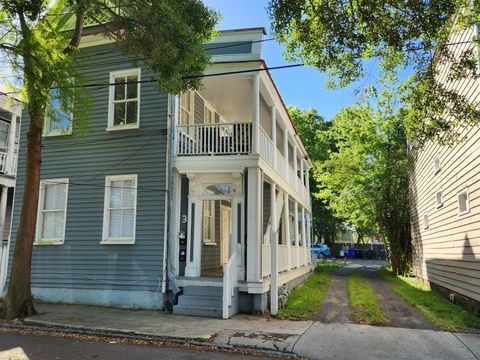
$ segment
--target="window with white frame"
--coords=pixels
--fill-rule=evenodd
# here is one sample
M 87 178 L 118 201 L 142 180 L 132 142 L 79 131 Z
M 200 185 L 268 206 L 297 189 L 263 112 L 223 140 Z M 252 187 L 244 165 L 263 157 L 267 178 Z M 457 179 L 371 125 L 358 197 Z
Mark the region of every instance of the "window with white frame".
M 182 93 L 180 97 L 180 119 L 179 124 L 182 125 L 189 125 L 194 123 L 193 118 L 194 120 L 194 92 L 192 91 L 187 91 L 189 92 Z
M 435 155 L 433 162 L 433 166 L 434 174 L 436 174 L 440 172 L 441 168 L 441 162 L 440 155 L 439 153 Z
M 47 136 L 68 135 L 72 133 L 72 115 L 71 111 L 65 109 L 71 106 L 61 103 L 67 101 L 68 103 L 69 99 L 61 99 L 60 89 L 55 88 L 50 91 L 50 109 L 46 113 L 43 131 L 43 135 Z
M 439 208 L 443 206 L 443 189 L 441 188 L 439 188 L 436 193 L 436 204 L 437 208 Z
M 428 213 L 425 213 L 423 217 L 423 226 L 425 230 L 428 229 L 429 229 L 429 217 Z
M 141 71 L 139 68 L 129 70 L 113 72 L 110 73 L 110 83 L 115 85 L 110 85 L 109 104 L 109 110 L 108 129 L 121 129 L 138 128 L 139 124 L 140 104 L 140 87 Z
M 8 146 L 9 135 L 10 129 L 10 123 L 1 119 L 0 120 L 0 147 L 3 148 L 7 148 Z
M 465 188 L 457 194 L 458 210 L 458 215 L 463 215 L 469 213 L 470 209 L 468 188 Z
M 51 180 L 41 180 L 40 184 L 40 188 L 37 223 L 35 244 L 63 244 L 65 237 L 65 231 L 67 207 L 68 189 L 69 179 L 53 179 Z
M 135 243 L 136 214 L 137 200 L 137 175 L 117 175 L 106 177 L 105 193 L 104 214 L 103 237 L 102 243 L 131 244 Z
M 203 200 L 203 240 L 204 244 L 209 245 L 215 244 L 215 200 Z

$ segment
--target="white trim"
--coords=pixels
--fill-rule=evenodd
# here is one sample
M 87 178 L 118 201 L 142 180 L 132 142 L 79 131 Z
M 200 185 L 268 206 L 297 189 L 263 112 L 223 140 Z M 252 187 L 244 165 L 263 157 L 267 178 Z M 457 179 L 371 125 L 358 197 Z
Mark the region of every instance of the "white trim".
M 141 68 L 136 68 L 132 69 L 109 72 L 109 83 L 112 84 L 114 83 L 116 78 L 118 77 L 137 76 L 138 80 L 137 87 L 137 99 L 130 99 L 131 102 L 136 101 L 137 103 L 137 122 L 133 124 L 118 125 L 114 125 L 114 106 L 115 86 L 111 85 L 109 88 L 108 113 L 108 121 L 106 131 L 114 131 L 132 129 L 138 129 L 140 126 L 140 114 L 141 92 Z M 129 102 L 126 99 L 125 103 Z
M 118 175 L 106 176 L 105 185 L 104 208 L 103 228 L 102 239 L 101 244 L 134 244 L 136 235 L 136 226 L 137 204 L 137 196 L 138 178 L 137 174 L 130 174 L 128 175 Z M 131 237 L 109 238 L 110 208 L 110 201 L 111 185 L 112 181 L 117 181 L 119 180 L 134 180 L 134 188 L 133 186 L 134 193 L 133 200 L 134 204 L 133 213 L 133 236 Z
M 461 216 L 469 213 L 470 211 L 470 203 L 469 192 L 468 187 L 465 187 L 465 188 L 457 193 L 457 200 L 458 216 Z M 466 193 L 466 210 L 462 212 L 460 210 L 460 196 L 465 193 Z
M 40 181 L 40 185 L 39 198 L 37 208 L 37 214 L 36 233 L 35 238 L 34 245 L 60 245 L 64 244 L 65 240 L 65 235 L 67 215 L 68 194 L 69 186 L 69 178 L 62 178 L 60 179 L 48 179 Z M 65 185 L 64 214 L 63 229 L 61 238 L 46 239 L 40 238 L 43 230 L 43 217 L 44 219 L 43 209 L 45 198 L 45 184 L 61 184 Z
M 436 206 L 437 208 L 441 208 L 443 205 L 443 191 L 442 187 L 441 187 L 437 189 L 436 194 Z M 440 193 L 440 203 L 438 196 Z

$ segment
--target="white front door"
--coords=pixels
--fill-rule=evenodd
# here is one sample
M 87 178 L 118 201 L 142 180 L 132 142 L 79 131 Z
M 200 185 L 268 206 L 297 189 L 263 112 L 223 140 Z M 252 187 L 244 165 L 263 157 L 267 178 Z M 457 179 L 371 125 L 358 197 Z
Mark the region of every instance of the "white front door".
M 221 217 L 220 221 L 221 241 L 221 265 L 225 264 L 229 258 L 229 246 L 231 234 L 231 208 L 225 206 L 221 206 L 220 209 Z

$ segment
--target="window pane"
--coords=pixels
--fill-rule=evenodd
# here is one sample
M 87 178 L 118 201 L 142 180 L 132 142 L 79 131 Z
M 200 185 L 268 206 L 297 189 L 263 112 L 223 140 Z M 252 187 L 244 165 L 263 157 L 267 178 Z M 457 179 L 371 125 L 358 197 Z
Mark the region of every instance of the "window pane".
M 122 233 L 122 237 L 133 237 L 134 211 L 132 210 L 123 210 L 123 216 Z
M 54 212 L 55 216 L 55 223 L 54 238 L 61 239 L 59 238 L 63 238 L 64 220 L 64 211 L 57 211 L 59 212 Z
M 65 203 L 65 195 L 66 185 L 64 184 L 54 184 L 55 193 L 54 208 L 57 209 L 64 209 Z
M 55 204 L 55 190 L 56 184 L 46 184 L 44 190 L 44 204 L 43 209 L 47 210 L 51 210 L 56 209 Z
M 137 101 L 131 101 L 127 103 L 127 114 L 126 123 L 129 124 L 133 124 L 137 122 Z
M 112 181 L 110 184 L 110 208 L 121 208 L 122 204 L 122 187 L 123 181 L 119 180 L 120 181 Z
M 130 99 L 137 98 L 138 81 L 138 77 L 136 76 L 129 76 L 127 79 L 127 98 Z
M 134 206 L 134 181 L 132 180 L 126 180 L 124 181 L 123 182 L 123 190 L 122 188 L 123 198 L 122 207 L 125 208 L 133 208 Z
M 115 78 L 115 95 L 114 99 L 117 100 L 121 100 L 125 99 L 125 77 L 119 77 Z
M 121 228 L 122 210 L 112 210 L 110 211 L 109 232 L 109 237 L 111 237 L 116 238 L 121 237 Z
M 114 125 L 121 125 L 125 124 L 125 103 L 117 103 L 115 104 L 114 115 Z

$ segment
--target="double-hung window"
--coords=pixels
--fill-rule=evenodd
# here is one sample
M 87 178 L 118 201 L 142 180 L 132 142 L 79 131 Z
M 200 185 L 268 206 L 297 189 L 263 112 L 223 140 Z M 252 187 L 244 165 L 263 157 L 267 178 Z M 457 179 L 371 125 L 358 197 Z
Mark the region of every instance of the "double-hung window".
M 50 93 L 50 105 L 47 110 L 44 123 L 43 134 L 45 136 L 49 136 L 68 135 L 72 133 L 72 116 L 71 107 L 73 103 L 73 99 L 61 99 L 61 93 L 59 88 L 53 88 Z
M 35 243 L 48 245 L 63 244 L 65 237 L 65 231 L 68 193 L 68 179 L 56 179 L 54 180 L 42 180 L 40 184 L 36 238 Z
M 458 210 L 458 214 L 459 216 L 467 214 L 470 212 L 470 203 L 468 187 L 460 191 L 457 195 Z
M 139 127 L 140 101 L 140 87 L 141 71 L 139 68 L 130 70 L 120 71 L 110 73 L 109 111 L 108 124 L 108 130 L 130 129 Z
M 129 244 L 135 243 L 136 213 L 137 191 L 137 175 L 119 175 L 115 176 L 107 176 L 106 179 L 103 236 L 102 243 Z
M 203 240 L 204 244 L 209 245 L 215 245 L 215 200 L 203 200 Z

